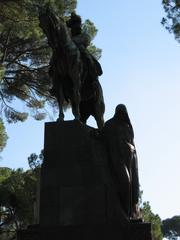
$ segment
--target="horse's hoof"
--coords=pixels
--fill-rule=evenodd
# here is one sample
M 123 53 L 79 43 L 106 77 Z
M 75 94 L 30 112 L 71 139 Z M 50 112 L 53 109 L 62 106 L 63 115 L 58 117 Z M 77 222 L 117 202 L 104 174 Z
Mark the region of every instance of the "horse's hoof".
M 99 129 L 95 129 L 92 128 L 91 132 L 90 130 L 90 136 L 96 139 L 100 139 L 100 133 Z
M 58 118 L 56 121 L 56 122 L 61 123 L 65 120 L 61 118 Z
M 84 124 L 79 118 L 75 118 L 73 121 L 79 124 L 83 124 L 82 125 Z
M 80 119 L 79 118 L 76 118 L 72 121 L 80 122 Z

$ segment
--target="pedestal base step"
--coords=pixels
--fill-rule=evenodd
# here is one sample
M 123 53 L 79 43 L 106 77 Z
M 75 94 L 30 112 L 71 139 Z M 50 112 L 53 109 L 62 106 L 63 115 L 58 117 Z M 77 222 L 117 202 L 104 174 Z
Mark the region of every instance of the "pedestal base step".
M 132 223 L 125 227 L 115 224 L 109 224 L 87 225 L 72 226 L 54 227 L 48 227 L 33 226 L 30 227 L 26 230 L 21 230 L 17 232 L 17 240 L 71 240 L 75 239 L 82 240 L 152 240 L 151 233 L 151 225 L 146 223 Z

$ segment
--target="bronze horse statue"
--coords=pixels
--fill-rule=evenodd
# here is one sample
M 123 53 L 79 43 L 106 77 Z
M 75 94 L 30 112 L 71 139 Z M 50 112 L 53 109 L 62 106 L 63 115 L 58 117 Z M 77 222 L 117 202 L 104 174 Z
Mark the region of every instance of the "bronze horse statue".
M 102 74 L 100 65 L 91 54 L 87 53 L 86 46 L 78 46 L 78 38 L 80 34 L 73 34 L 74 30 L 72 26 L 72 22 L 69 21 L 72 32 L 68 29 L 66 22 L 55 14 L 51 8 L 39 9 L 39 14 L 40 26 L 47 37 L 49 45 L 52 50 L 52 56 L 50 62 L 49 74 L 52 80 L 53 86 L 51 90 L 51 94 L 56 97 L 59 107 L 59 116 L 58 121 L 63 121 L 64 117 L 63 106 L 65 101 L 71 104 L 73 114 L 76 120 L 79 120 L 85 124 L 90 114 L 94 117 L 100 130 L 104 125 L 104 121 L 103 117 L 105 108 L 102 89 L 97 76 Z M 75 29 L 79 29 L 80 29 L 81 21 L 76 28 L 77 22 L 75 19 Z M 97 70 L 99 66 L 99 70 Z

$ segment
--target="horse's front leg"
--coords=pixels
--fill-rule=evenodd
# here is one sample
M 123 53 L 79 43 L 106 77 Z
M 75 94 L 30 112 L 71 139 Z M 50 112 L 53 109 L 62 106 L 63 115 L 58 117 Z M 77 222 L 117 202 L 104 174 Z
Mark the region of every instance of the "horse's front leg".
M 73 76 L 73 95 L 71 100 L 72 108 L 72 112 L 75 118 L 75 120 L 79 120 L 80 118 L 80 112 L 79 107 L 81 99 L 80 92 L 81 82 L 80 78 L 80 74 L 76 75 L 78 76 Z
M 56 120 L 59 122 L 64 121 L 64 114 L 63 110 L 64 96 L 62 85 L 60 85 L 58 91 L 58 96 L 57 97 L 59 109 L 59 118 Z
M 94 86 L 95 95 L 94 104 L 95 114 L 94 116 L 98 126 L 99 130 L 103 130 L 102 129 L 104 126 L 104 117 L 105 107 L 103 95 L 102 88 L 98 80 L 94 83 Z

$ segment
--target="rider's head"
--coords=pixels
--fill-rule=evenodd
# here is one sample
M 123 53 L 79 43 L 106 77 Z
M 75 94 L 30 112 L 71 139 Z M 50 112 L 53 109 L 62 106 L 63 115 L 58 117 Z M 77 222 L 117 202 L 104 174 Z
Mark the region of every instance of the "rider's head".
M 120 123 L 123 123 L 121 122 L 128 124 L 132 132 L 132 138 L 134 137 L 134 133 L 133 128 L 131 124 L 130 118 L 129 118 L 127 109 L 125 105 L 124 104 L 120 104 L 118 105 L 117 105 L 115 110 L 114 119 Z
M 79 34 L 81 34 L 81 23 L 82 25 L 81 17 L 75 13 L 73 13 L 75 12 L 71 13 L 71 17 L 70 18 L 67 22 L 67 26 L 70 28 L 71 28 L 72 37 L 73 36 Z
M 114 117 L 119 120 L 123 121 L 127 122 L 125 121 L 129 122 L 129 119 L 127 109 L 125 105 L 124 104 L 120 104 L 116 106 Z

